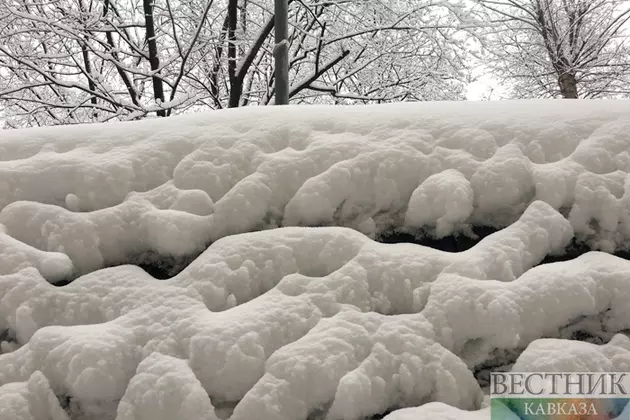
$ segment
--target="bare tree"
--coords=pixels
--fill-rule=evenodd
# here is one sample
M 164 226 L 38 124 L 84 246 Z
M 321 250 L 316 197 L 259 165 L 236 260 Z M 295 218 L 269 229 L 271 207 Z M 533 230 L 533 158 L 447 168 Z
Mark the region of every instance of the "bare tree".
M 289 76 L 288 49 L 288 0 L 274 0 L 275 22 L 275 28 L 274 37 L 275 41 L 274 50 L 274 58 L 276 86 L 275 93 L 275 104 L 280 105 L 284 105 L 289 103 L 289 87 L 290 83 Z
M 2 0 L 0 4 L 0 107 L 8 126 L 50 125 L 143 118 L 148 115 L 166 116 L 182 112 L 271 103 L 275 88 L 273 49 L 274 10 L 272 2 L 265 0 L 89 0 Z M 291 85 L 288 92 L 292 102 L 333 103 L 463 98 L 467 75 L 461 18 L 464 13 L 457 0 L 402 0 L 395 2 L 384 0 L 342 0 L 333 2 L 314 0 L 289 0 L 289 33 L 288 42 Z
M 486 62 L 499 77 L 512 84 L 513 95 L 517 97 L 548 97 L 579 98 L 613 97 L 630 94 L 630 50 L 625 29 L 630 19 L 630 3 L 626 0 L 475 0 L 484 8 L 486 21 L 491 22 L 488 26 L 488 36 L 486 46 L 489 58 Z

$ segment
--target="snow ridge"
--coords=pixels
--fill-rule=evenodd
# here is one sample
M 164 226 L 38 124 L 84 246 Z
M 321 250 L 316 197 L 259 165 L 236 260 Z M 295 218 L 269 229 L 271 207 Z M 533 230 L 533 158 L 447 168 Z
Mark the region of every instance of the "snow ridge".
M 295 107 L 238 110 L 133 123 L 0 132 L 0 420 L 134 419 L 360 420 L 392 411 L 385 419 L 487 419 L 487 400 L 472 371 L 493 361 L 501 351 L 521 353 L 513 368 L 523 370 L 630 370 L 629 339 L 620 333 L 630 328 L 630 262 L 602 252 L 590 252 L 569 262 L 536 266 L 548 255 L 562 252 L 575 237 L 601 251 L 619 250 L 630 237 L 630 111 L 629 104 L 577 101 L 552 108 L 546 100 L 497 104 L 408 104 L 343 108 Z M 451 254 L 413 244 L 381 244 L 372 239 L 392 229 L 443 236 L 468 231 L 476 223 L 504 228 L 463 253 Z M 184 259 L 201 254 L 174 278 L 159 282 L 136 265 L 102 268 L 143 258 L 148 254 Z M 579 328 L 602 338 L 606 345 L 560 341 L 567 328 Z M 57 288 L 50 283 L 77 277 L 71 284 Z
M 344 228 L 286 228 L 239 235 L 220 239 L 174 279 L 158 283 L 136 266 L 122 266 L 93 272 L 60 289 L 51 285 L 32 267 L 0 278 L 0 313 L 3 327 L 13 330 L 23 347 L 0 356 L 0 384 L 23 383 L 40 371 L 57 395 L 71 395 L 81 410 L 119 400 L 116 419 L 130 419 L 145 406 L 154 406 L 156 418 L 166 419 L 175 414 L 150 404 L 168 393 L 164 403 L 213 418 L 207 408 L 223 402 L 236 403 L 231 419 L 303 419 L 320 411 L 327 419 L 359 419 L 395 408 L 437 401 L 467 410 L 480 409 L 483 395 L 469 368 L 490 359 L 493 350 L 523 348 L 538 338 L 554 334 L 579 315 L 606 313 L 606 330 L 615 332 L 630 327 L 628 263 L 616 257 L 593 251 L 574 262 L 533 267 L 549 253 L 563 249 L 573 236 L 569 222 L 546 203 L 534 202 L 515 224 L 486 238 L 470 250 L 455 255 L 418 246 L 379 244 L 355 231 Z M 556 297 L 571 296 L 566 305 L 559 305 Z M 180 393 L 169 392 L 179 384 L 186 384 Z
M 593 248 L 610 252 L 624 247 L 630 236 L 630 103 L 585 101 L 558 107 L 549 101 L 520 101 L 514 102 L 462 104 L 440 103 L 335 108 L 323 107 L 233 110 L 134 123 L 108 124 L 105 130 L 92 126 L 19 130 L 0 133 L 0 223 L 11 237 L 43 251 L 64 253 L 71 258 L 74 277 L 110 265 L 133 262 L 149 254 L 178 258 L 200 254 L 209 244 L 227 235 L 281 226 L 347 226 L 373 238 L 394 228 L 413 233 L 428 232 L 439 237 L 466 231 L 471 224 L 504 227 L 515 221 L 532 201 L 543 200 L 569 218 L 578 238 Z M 56 265 L 55 273 L 70 269 L 66 263 L 63 270 Z M 18 247 L 6 252 L 20 253 Z

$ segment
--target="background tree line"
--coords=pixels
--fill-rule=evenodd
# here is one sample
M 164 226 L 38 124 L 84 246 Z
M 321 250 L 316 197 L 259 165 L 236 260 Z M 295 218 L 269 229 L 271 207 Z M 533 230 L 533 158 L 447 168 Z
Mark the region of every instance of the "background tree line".
M 630 49 L 627 32 L 630 18 L 630 1 L 626 0 L 477 0 L 480 14 L 488 26 L 481 41 L 485 44 L 486 62 L 497 78 L 510 81 L 511 96 L 518 98 L 542 97 L 583 98 L 604 98 L 627 97 L 630 92 Z
M 292 103 L 355 103 L 463 99 L 474 67 L 483 62 L 509 88 L 511 97 L 615 97 L 629 94 L 630 57 L 625 29 L 630 15 L 628 0 L 306 0 L 289 0 L 289 29 L 290 97 Z M 273 0 L 5 0 L 0 3 L 0 116 L 8 127 L 66 124 L 136 119 L 148 116 L 167 116 L 183 112 L 272 103 L 274 98 L 273 37 Z

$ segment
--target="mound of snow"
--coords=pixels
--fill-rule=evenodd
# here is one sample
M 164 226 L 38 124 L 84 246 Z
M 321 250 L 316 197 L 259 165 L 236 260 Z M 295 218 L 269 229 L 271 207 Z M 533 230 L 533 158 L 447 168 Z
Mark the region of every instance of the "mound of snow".
M 541 199 L 568 216 L 579 239 L 598 249 L 608 251 L 624 247 L 630 238 L 630 194 L 625 186 L 630 166 L 630 102 L 579 101 L 560 105 L 553 101 L 510 101 L 498 103 L 430 103 L 351 107 L 288 107 L 230 110 L 158 120 L 108 124 L 106 131 L 97 126 L 57 127 L 0 132 L 0 222 L 11 237 L 43 251 L 67 253 L 79 275 L 106 266 L 132 261 L 148 253 L 177 258 L 199 254 L 207 245 L 224 236 L 279 226 L 332 225 L 352 227 L 372 237 L 396 229 L 413 233 L 427 231 L 441 237 L 466 230 L 470 223 L 502 227 L 514 222 L 531 202 Z
M 67 255 L 57 252 L 46 252 L 28 245 L 6 234 L 0 224 L 0 255 L 2 255 L 0 262 L 0 276 L 17 272 L 24 268 L 31 267 L 37 268 L 44 278 L 53 283 L 66 279 L 73 274 L 74 268 L 71 260 Z
M 630 239 L 630 103 L 529 101 L 493 103 L 443 103 L 353 107 L 282 107 L 235 110 L 132 123 L 21 130 L 0 133 L 0 379 L 1 419 L 106 418 L 120 420 L 165 419 L 302 420 L 309 418 L 357 420 L 390 412 L 386 419 L 487 419 L 488 405 L 471 371 L 495 363 L 500 354 L 522 352 L 514 367 L 525 370 L 628 369 L 628 338 L 618 335 L 602 346 L 560 339 L 575 329 L 598 330 L 605 339 L 630 328 L 630 262 L 601 252 L 590 252 L 572 261 L 536 266 L 548 255 L 562 252 L 575 238 L 605 252 L 624 247 Z M 463 253 L 451 254 L 411 244 L 381 244 L 372 239 L 391 230 L 442 236 L 469 231 L 472 223 L 504 228 Z M 137 266 L 102 267 L 141 260 L 147 255 L 186 259 L 201 254 L 174 278 L 159 282 Z M 76 277 L 75 281 L 60 289 L 50 283 Z
M 465 223 L 470 217 L 474 210 L 474 192 L 470 183 L 463 174 L 456 170 L 449 169 L 429 177 L 415 189 L 410 198 L 405 220 L 405 225 L 410 227 L 421 228 L 428 226 L 436 226 L 436 237 L 443 237 L 453 232 L 455 225 Z
M 35 371 L 25 382 L 11 383 L 0 386 L 0 418 L 8 420 L 70 420 L 70 418 L 60 405 L 57 398 L 51 389 L 45 376 L 40 371 Z
M 513 367 L 514 371 L 525 372 L 532 371 L 547 372 L 630 372 L 630 339 L 626 335 L 616 334 L 606 345 L 597 345 L 590 343 L 569 341 L 558 339 L 543 339 L 537 340 L 530 344 L 519 357 Z
M 153 353 L 139 364 L 135 375 L 130 382 L 125 393 L 118 406 L 116 420 L 162 420 L 183 419 L 206 420 L 218 420 L 208 396 L 190 368 L 184 360 L 163 355 L 159 353 Z
M 14 332 L 21 346 L 18 350 L 0 356 L 0 385 L 27 381 L 34 372 L 41 371 L 58 395 L 68 395 L 84 413 L 113 401 L 119 420 L 157 413 L 157 399 L 172 402 L 163 414 L 194 418 L 202 410 L 212 419 L 214 408 L 226 402 L 234 404 L 232 419 L 303 419 L 320 411 L 330 418 L 361 419 L 399 407 L 439 401 L 464 410 L 480 409 L 483 395 L 469 368 L 492 359 L 494 349 L 518 349 L 565 326 L 578 316 L 607 312 L 606 328 L 611 331 L 628 329 L 630 282 L 624 277 L 629 263 L 607 254 L 590 253 L 571 263 L 550 264 L 533 268 L 549 253 L 563 249 L 573 236 L 569 222 L 544 202 L 534 202 L 517 223 L 484 239 L 471 250 L 454 255 L 416 245 L 376 243 L 358 232 L 344 228 L 285 228 L 232 236 L 217 241 L 177 277 L 158 283 L 138 267 L 124 266 L 91 272 L 63 288 L 54 288 L 32 267 L 0 278 L 0 326 Z M 557 296 L 570 296 L 566 305 L 558 305 Z

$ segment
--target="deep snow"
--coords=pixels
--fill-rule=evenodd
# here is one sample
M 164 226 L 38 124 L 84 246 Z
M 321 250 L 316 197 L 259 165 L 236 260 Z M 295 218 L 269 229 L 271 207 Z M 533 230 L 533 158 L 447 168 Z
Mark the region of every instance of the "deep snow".
M 517 101 L 493 103 L 434 103 L 344 107 L 277 107 L 241 109 L 130 123 L 0 131 L 0 333 L 0 419 L 72 419 L 161 420 L 182 419 L 357 420 L 389 412 L 385 419 L 489 419 L 488 402 L 472 371 L 496 364 L 504 353 L 519 355 L 513 369 L 555 371 L 599 370 L 630 371 L 630 339 L 618 333 L 630 328 L 630 262 L 603 252 L 591 252 L 568 262 L 538 265 L 547 255 L 561 253 L 573 239 L 603 251 L 625 250 L 630 236 L 630 102 L 621 101 Z M 391 231 L 442 237 L 456 233 L 471 234 L 473 224 L 503 228 L 463 253 L 448 253 L 412 244 L 383 244 L 372 240 Z M 201 254 L 170 280 L 158 281 L 135 265 L 115 265 L 164 258 L 184 261 Z M 563 339 L 577 328 L 601 339 L 603 345 Z M 49 283 L 75 279 L 69 286 L 55 287 Z

